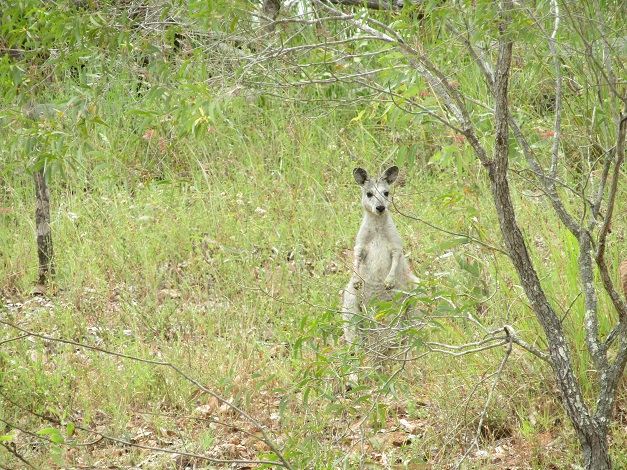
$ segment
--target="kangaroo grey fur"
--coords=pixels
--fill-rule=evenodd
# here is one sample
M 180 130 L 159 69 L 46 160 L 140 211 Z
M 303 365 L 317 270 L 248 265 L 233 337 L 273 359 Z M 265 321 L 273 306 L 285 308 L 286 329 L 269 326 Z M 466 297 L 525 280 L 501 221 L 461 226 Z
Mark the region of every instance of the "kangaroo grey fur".
M 369 304 L 374 300 L 383 302 L 392 300 L 401 292 L 409 291 L 418 280 L 413 274 L 403 254 L 402 240 L 389 212 L 390 200 L 390 186 L 396 181 L 399 170 L 397 166 L 391 166 L 379 178 L 372 178 L 363 168 L 354 168 L 353 175 L 356 182 L 361 186 L 364 214 L 354 249 L 354 261 L 352 278 L 344 290 L 342 312 L 344 323 L 344 336 L 347 344 L 355 344 L 359 328 L 360 319 L 364 318 Z

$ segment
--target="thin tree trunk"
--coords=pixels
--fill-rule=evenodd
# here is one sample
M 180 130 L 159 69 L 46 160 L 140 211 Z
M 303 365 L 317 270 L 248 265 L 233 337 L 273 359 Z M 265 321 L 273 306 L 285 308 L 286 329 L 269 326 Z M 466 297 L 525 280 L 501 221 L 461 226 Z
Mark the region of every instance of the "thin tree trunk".
M 279 14 L 281 6 L 280 0 L 264 0 L 262 8 L 263 16 L 261 20 L 261 23 L 268 32 L 274 31 L 275 27 L 273 23 L 277 18 Z
M 586 429 L 578 430 L 579 439 L 581 444 L 584 461 L 584 468 L 587 470 L 610 470 L 612 466 L 609 454 L 607 435 L 607 430 L 603 430 L 596 426 L 588 426 Z M 584 436 L 583 431 L 587 431 Z
M 330 3 L 338 5 L 355 6 L 361 7 L 365 6 L 370 9 L 381 10 L 399 10 L 403 9 L 404 1 L 402 0 L 335 0 L 330 0 Z M 411 2 L 417 4 L 421 2 Z
M 494 108 L 495 130 L 494 158 L 487 162 L 488 173 L 503 240 L 526 295 L 545 333 L 555 378 L 566 411 L 577 433 L 581 445 L 585 470 L 607 470 L 611 469 L 607 437 L 607 417 L 594 418 L 584 400 L 583 393 L 574 371 L 570 348 L 560 321 L 545 294 L 528 252 L 524 238 L 517 222 L 508 182 L 509 127 L 508 86 L 513 44 L 508 35 L 509 13 L 513 7 L 511 1 L 504 1 L 500 29 L 501 36 L 494 80 Z M 583 244 L 579 249 L 588 250 L 589 244 Z
M 53 246 L 50 222 L 49 191 L 45 179 L 44 170 L 41 169 L 34 172 L 35 185 L 36 191 L 36 227 L 38 254 L 39 262 L 38 283 L 41 287 L 46 284 L 50 277 L 54 276 L 55 272 L 53 260 Z

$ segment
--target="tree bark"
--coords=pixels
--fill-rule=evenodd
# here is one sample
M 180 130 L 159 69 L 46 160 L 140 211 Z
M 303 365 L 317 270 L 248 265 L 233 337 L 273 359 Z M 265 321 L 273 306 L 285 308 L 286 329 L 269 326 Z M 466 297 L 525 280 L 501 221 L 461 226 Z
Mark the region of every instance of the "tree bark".
M 38 280 L 38 285 L 45 285 L 49 278 L 55 274 L 55 270 L 53 260 L 53 246 L 50 221 L 49 191 L 45 180 L 44 169 L 35 171 L 34 175 L 36 192 L 36 231 L 39 263 Z
M 330 0 L 330 3 L 338 5 L 357 6 L 365 6 L 370 9 L 381 10 L 398 10 L 402 9 L 404 4 L 404 0 L 336 0 Z M 419 3 L 417 2 L 411 2 L 414 3 Z
M 581 445 L 585 468 L 591 470 L 609 470 L 611 466 L 608 447 L 607 435 L 609 418 L 592 416 L 584 400 L 580 385 L 574 372 L 570 348 L 560 321 L 544 292 L 528 252 L 524 238 L 516 220 L 515 210 L 511 198 L 508 179 L 509 130 L 508 84 L 512 53 L 512 43 L 507 28 L 509 24 L 508 11 L 512 8 L 511 1 L 505 0 L 503 4 L 503 15 L 501 19 L 500 32 L 499 51 L 494 80 L 494 100 L 495 138 L 493 159 L 486 162 L 491 188 L 503 240 L 526 295 L 545 333 L 555 378 L 566 412 L 576 431 Z M 580 248 L 586 250 L 589 245 L 585 245 Z
M 263 16 L 261 22 L 262 26 L 269 32 L 274 31 L 275 27 L 273 23 L 277 18 L 280 11 L 281 5 L 280 0 L 264 0 L 262 8 Z

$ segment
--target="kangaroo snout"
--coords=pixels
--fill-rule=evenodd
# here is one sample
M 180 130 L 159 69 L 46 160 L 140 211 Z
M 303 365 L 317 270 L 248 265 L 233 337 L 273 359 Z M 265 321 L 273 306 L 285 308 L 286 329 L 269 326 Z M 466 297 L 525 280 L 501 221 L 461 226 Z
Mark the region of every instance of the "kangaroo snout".
M 386 207 L 382 205 L 380 205 L 376 207 L 376 211 L 379 213 L 383 213 L 385 211 Z

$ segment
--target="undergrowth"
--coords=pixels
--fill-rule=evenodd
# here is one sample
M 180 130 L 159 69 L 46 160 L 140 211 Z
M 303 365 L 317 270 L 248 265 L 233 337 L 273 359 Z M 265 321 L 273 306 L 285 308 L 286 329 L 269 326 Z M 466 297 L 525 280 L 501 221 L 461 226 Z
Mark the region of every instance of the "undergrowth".
M 268 429 L 283 455 L 298 468 L 445 468 L 456 464 L 476 436 L 481 444 L 465 465 L 469 468 L 557 468 L 576 459 L 576 439 L 557 400 L 549 367 L 516 348 L 501 374 L 494 376 L 505 353 L 503 348 L 455 357 L 432 352 L 427 343 L 465 344 L 483 340 L 485 331 L 511 326 L 529 343 L 543 349 L 545 340 L 503 251 L 485 177 L 465 143 L 432 122 L 416 135 L 379 116 L 362 117 L 359 104 L 325 110 L 251 90 L 235 90 L 228 84 L 206 84 L 207 65 L 197 52 L 180 60 L 156 51 L 146 73 L 151 86 L 139 90 L 133 66 L 122 66 L 137 53 L 120 46 L 123 55 L 101 67 L 92 59 L 77 72 L 61 67 L 33 98 L 53 105 L 55 112 L 45 120 L 29 123 L 21 113 L 26 97 L 5 95 L 0 121 L 0 308 L 1 440 L 0 465 L 20 469 L 18 454 L 36 468 L 130 466 L 170 468 L 204 464 L 180 452 L 237 460 L 273 456 L 254 425 L 168 367 L 136 361 L 133 357 L 174 364 L 207 388 L 248 413 Z M 394 193 L 395 219 L 419 282 L 415 294 L 429 325 L 416 333 L 413 360 L 375 371 L 343 345 L 338 293 L 349 279 L 353 242 L 362 215 L 351 172 L 356 165 L 375 171 L 397 162 L 403 171 Z M 574 266 L 577 248 L 524 177 L 512 179 L 522 227 L 532 226 L 544 235 L 530 240 L 529 248 L 573 342 L 582 344 L 583 303 Z M 37 272 L 32 171 L 45 166 L 51 191 L 52 228 L 57 275 L 44 296 L 31 295 Z M 615 465 L 627 464 L 621 448 L 626 404 L 621 396 L 613 436 Z M 346 378 L 355 371 L 361 375 L 361 385 L 347 392 Z M 591 359 L 581 351 L 576 363 L 585 378 Z M 618 216 L 613 228 L 619 241 L 624 237 L 624 216 Z M 126 442 L 99 440 L 74 424 Z M 22 334 L 9 325 L 72 344 Z M 177 73 L 165 73 L 169 62 L 178 61 Z M 610 246 L 617 267 L 621 249 Z M 597 386 L 591 379 L 583 385 L 589 393 Z M 494 394 L 486 405 L 493 382 L 498 379 Z M 174 456 L 153 449 L 170 448 Z

